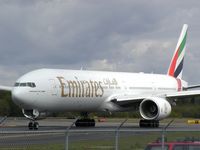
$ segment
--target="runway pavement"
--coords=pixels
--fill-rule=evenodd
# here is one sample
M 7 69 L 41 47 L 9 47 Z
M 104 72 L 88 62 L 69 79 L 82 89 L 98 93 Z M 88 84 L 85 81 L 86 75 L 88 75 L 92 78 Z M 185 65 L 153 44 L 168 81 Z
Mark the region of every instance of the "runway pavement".
M 70 119 L 55 119 L 51 118 L 43 120 L 38 121 L 40 125 L 39 129 L 30 131 L 27 127 L 28 121 L 23 118 L 8 118 L 0 125 L 0 148 L 3 147 L 15 146 L 39 144 L 61 143 L 64 144 L 65 142 L 65 137 L 67 130 L 67 128 L 71 125 L 74 120 Z M 91 127 L 87 128 L 80 128 L 72 127 L 69 132 L 69 138 L 70 142 L 75 141 L 97 140 L 114 139 L 115 137 L 116 130 L 120 125 L 123 121 L 123 119 L 118 120 L 111 120 L 104 122 L 97 122 L 96 127 L 92 128 Z M 158 132 L 159 135 L 165 126 L 166 126 L 168 122 L 161 122 L 160 128 L 139 128 L 138 124 L 138 120 L 128 120 L 120 129 L 120 137 L 127 137 L 137 135 L 146 135 L 147 133 Z M 200 125 L 187 125 L 187 120 L 177 121 L 175 120 L 167 129 L 168 132 L 172 131 L 199 132 L 200 136 Z

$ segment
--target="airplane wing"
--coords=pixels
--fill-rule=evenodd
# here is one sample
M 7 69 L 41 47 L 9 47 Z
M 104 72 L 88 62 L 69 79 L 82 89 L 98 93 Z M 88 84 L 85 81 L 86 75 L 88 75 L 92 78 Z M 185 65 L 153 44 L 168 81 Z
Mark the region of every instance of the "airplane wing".
M 155 95 L 146 94 L 148 95 L 143 94 L 139 95 L 129 95 L 123 94 L 125 95 L 120 95 L 112 97 L 110 101 L 123 107 L 132 105 L 133 104 L 140 104 L 141 101 L 145 99 L 151 97 L 157 97 L 164 98 L 168 100 L 172 100 L 185 98 L 197 96 L 200 96 L 200 90 L 193 90 L 189 91 L 185 91 L 173 92 L 161 94 Z
M 174 92 L 166 94 L 165 93 L 165 97 L 168 99 L 178 99 L 192 97 L 196 96 L 200 96 L 200 90 L 192 90 L 188 91 L 184 91 Z
M 124 95 L 119 95 L 111 97 L 110 100 L 112 102 L 122 107 L 126 107 L 127 105 L 127 107 L 131 105 L 139 105 L 142 100 L 150 96 L 151 95 L 147 95 L 141 94 L 143 95 L 137 95 L 123 94 Z
M 5 86 L 0 86 L 0 91 L 10 91 L 11 92 L 13 87 Z

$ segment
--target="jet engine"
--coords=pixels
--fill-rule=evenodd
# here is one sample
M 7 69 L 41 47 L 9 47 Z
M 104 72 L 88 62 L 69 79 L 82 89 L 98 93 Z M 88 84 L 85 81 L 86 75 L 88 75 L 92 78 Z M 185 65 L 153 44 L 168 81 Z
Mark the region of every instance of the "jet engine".
M 171 110 L 171 106 L 170 104 L 166 99 L 157 97 L 150 97 L 148 98 L 143 100 L 140 104 L 139 111 L 140 111 L 140 115 L 146 120 L 160 120 L 166 118 L 169 114 L 170 116 Z

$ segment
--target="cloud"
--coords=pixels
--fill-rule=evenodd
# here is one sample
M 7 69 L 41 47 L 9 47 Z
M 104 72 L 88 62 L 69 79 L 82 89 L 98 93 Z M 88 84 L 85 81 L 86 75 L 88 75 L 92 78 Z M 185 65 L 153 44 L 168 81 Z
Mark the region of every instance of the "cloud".
M 88 0 L 64 0 L 24 1 L 21 0 L 17 1 L 0 1 L 0 72 L 5 72 L 1 76 L 0 82 L 9 84 L 18 78 L 17 76 L 36 68 L 45 67 L 66 68 L 77 69 L 83 67 L 95 70 L 113 70 L 118 71 L 166 73 L 172 55 L 182 26 L 185 22 L 189 24 L 188 45 L 187 55 L 185 61 L 184 76 L 189 82 L 194 83 L 199 81 L 200 72 L 198 68 L 200 65 L 199 38 L 199 30 L 200 22 L 196 19 L 200 17 L 199 2 L 193 0 L 189 1 L 183 0 L 181 3 L 177 1 L 165 1 L 153 0 L 149 2 L 143 0 L 139 1 L 133 0 L 121 0 L 117 1 L 113 0 L 108 1 Z M 14 75 L 6 78 L 6 72 Z

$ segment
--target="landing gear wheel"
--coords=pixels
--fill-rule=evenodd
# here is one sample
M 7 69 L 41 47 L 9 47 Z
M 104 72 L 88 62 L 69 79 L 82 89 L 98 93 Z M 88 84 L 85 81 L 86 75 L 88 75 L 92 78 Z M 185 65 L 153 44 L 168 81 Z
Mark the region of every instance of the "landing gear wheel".
M 78 119 L 75 124 L 77 128 L 78 127 L 95 127 L 95 120 L 93 119 L 88 119 L 84 118 L 86 119 Z
M 29 130 L 32 130 L 33 128 L 33 122 L 29 122 L 28 126 Z
M 37 122 L 31 122 L 33 121 L 29 122 L 28 126 L 29 130 L 38 130 L 39 127 L 39 123 Z
M 34 130 L 38 130 L 39 126 L 39 123 L 38 122 L 34 122 L 33 126 Z
M 140 120 L 139 125 L 140 127 L 147 128 L 145 127 L 150 128 L 158 128 L 159 126 L 159 121 L 157 120 Z

